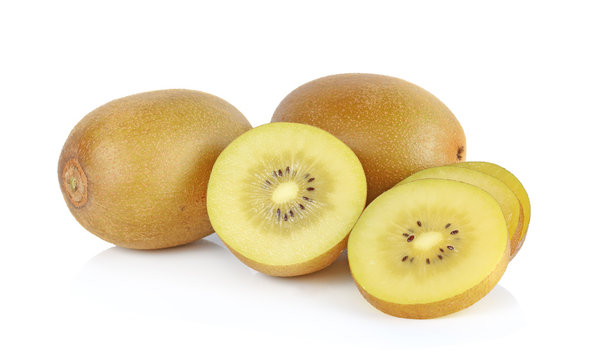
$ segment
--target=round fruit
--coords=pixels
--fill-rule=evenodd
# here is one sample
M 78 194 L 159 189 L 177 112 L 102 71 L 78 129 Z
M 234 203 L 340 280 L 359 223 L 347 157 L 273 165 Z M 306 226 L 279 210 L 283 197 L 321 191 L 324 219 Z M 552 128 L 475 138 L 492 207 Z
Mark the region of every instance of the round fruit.
M 475 186 L 457 181 L 438 179 L 425 179 L 399 185 L 384 193 L 368 206 L 349 236 L 348 254 L 351 271 L 361 293 L 376 308 L 391 315 L 408 318 L 432 318 L 456 312 L 471 305 L 487 294 L 494 287 L 505 271 L 509 258 L 509 249 L 505 221 L 500 207 L 491 195 Z
M 341 74 L 321 78 L 303 85 L 293 91 L 280 103 L 272 118 L 272 122 L 297 122 L 316 126 L 328 131 L 347 144 L 358 156 L 365 170 L 368 184 L 368 203 L 406 177 L 421 169 L 463 161 L 466 154 L 466 142 L 463 129 L 450 110 L 434 96 L 422 88 L 403 80 L 387 76 L 368 74 Z
M 489 162 L 464 162 L 462 163 L 452 164 L 454 165 L 480 171 L 491 176 L 495 177 L 503 182 L 514 192 L 518 199 L 522 208 L 523 217 L 522 224 L 522 228 L 520 231 L 520 236 L 512 252 L 512 257 L 514 257 L 523 244 L 528 229 L 531 216 L 531 206 L 528 194 L 519 180 L 512 173 L 500 166 Z
M 238 110 L 224 100 L 202 92 L 186 90 L 164 90 L 138 94 L 115 100 L 96 109 L 83 118 L 71 132 L 64 146 L 59 160 L 58 173 L 61 190 L 72 214 L 87 230 L 107 241 L 123 247 L 142 249 L 164 248 L 188 243 L 214 232 L 207 216 L 205 200 L 207 185 L 212 166 L 220 152 L 236 137 L 252 127 Z
M 346 246 L 346 238 L 365 205 L 366 193 L 366 182 L 362 166 L 352 150 L 336 138 L 323 130 L 307 125 L 282 123 L 263 125 L 247 132 L 236 139 L 221 154 L 213 167 L 207 193 L 207 209 L 213 226 L 222 240 L 239 259 L 249 266 L 261 272 L 276 276 L 292 276 L 306 274 L 324 268 L 333 262 Z
M 420 171 L 403 180 L 400 184 L 421 179 L 432 178 L 453 180 L 460 181 L 479 187 L 492 195 L 499 204 L 503 212 L 507 226 L 507 230 L 509 234 L 511 243 L 511 251 L 512 257 L 515 252 L 520 241 L 523 224 L 523 213 L 518 199 L 513 191 L 499 179 L 479 171 L 461 167 L 453 166 L 441 166 Z

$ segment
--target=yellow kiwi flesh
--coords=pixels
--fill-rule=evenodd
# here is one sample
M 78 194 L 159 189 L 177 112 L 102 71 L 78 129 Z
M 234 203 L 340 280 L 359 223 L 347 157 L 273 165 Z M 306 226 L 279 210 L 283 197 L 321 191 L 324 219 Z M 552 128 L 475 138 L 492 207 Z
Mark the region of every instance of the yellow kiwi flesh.
M 87 114 L 74 128 L 67 139 L 60 156 L 58 168 L 59 183 L 66 202 L 72 214 L 86 229 L 103 239 L 119 246 L 138 249 L 158 249 L 185 244 L 201 238 L 214 232 L 207 216 L 205 197 L 208 181 L 212 166 L 220 152 L 235 138 L 252 127 L 238 110 L 224 100 L 206 93 L 189 90 L 161 90 L 133 95 L 112 101 Z
M 348 256 L 351 271 L 361 293 L 370 303 L 380 310 L 394 316 L 410 318 L 432 318 L 452 313 L 471 305 L 488 293 L 496 284 L 504 272 L 509 260 L 509 246 L 505 221 L 501 208 L 495 199 L 485 191 L 475 186 L 457 181 L 441 179 L 423 179 L 398 185 L 380 196 L 366 208 L 351 233 L 348 244 Z
M 454 164 L 452 165 L 477 170 L 492 176 L 502 181 L 514 192 L 518 199 L 522 208 L 523 215 L 522 226 L 520 232 L 520 237 L 518 243 L 512 253 L 512 257 L 514 257 L 523 244 L 528 229 L 531 216 L 531 206 L 529 197 L 524 187 L 517 177 L 501 166 L 488 162 L 479 162 L 472 161 Z
M 308 125 L 281 123 L 263 125 L 247 132 L 239 137 L 222 152 L 212 170 L 207 193 L 207 208 L 213 227 L 222 240 L 235 255 L 247 265 L 261 272 L 276 276 L 295 276 L 309 273 L 328 266 L 346 246 L 346 238 L 365 205 L 366 185 L 363 169 L 355 154 L 343 143 L 325 131 Z
M 274 112 L 271 122 L 294 122 L 307 124 L 319 127 L 331 133 L 344 142 L 357 154 L 365 170 L 368 184 L 368 203 L 406 177 L 422 169 L 464 161 L 466 156 L 466 140 L 462 127 L 450 110 L 432 94 L 416 85 L 394 77 L 370 74 L 339 74 L 314 80 L 299 87 L 285 97 Z
M 492 195 L 499 204 L 502 210 L 507 225 L 507 229 L 511 242 L 511 253 L 513 254 L 519 243 L 521 236 L 521 231 L 523 223 L 523 213 L 519 201 L 513 191 L 502 181 L 494 177 L 479 171 L 455 166 L 441 166 L 420 171 L 403 180 L 400 184 L 406 183 L 420 179 L 432 178 L 445 179 L 460 181 L 474 185 L 484 190 Z

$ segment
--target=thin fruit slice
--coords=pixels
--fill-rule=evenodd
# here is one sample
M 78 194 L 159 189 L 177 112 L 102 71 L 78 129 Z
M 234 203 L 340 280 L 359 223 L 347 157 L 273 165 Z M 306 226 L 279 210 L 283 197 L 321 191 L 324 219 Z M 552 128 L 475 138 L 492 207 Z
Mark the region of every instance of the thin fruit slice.
M 459 181 L 474 185 L 490 193 L 498 202 L 503 212 L 511 241 L 511 254 L 513 255 L 516 250 L 519 243 L 523 221 L 523 217 L 520 204 L 515 194 L 507 185 L 497 178 L 476 170 L 450 166 L 443 166 L 426 169 L 418 172 L 405 179 L 402 183 L 429 178 L 446 179 Z
M 463 163 L 452 164 L 456 166 L 477 170 L 497 178 L 506 184 L 516 195 L 519 201 L 523 211 L 523 225 L 520 231 L 520 238 L 514 253 L 512 253 L 512 257 L 514 257 L 523 244 L 528 229 L 531 216 L 531 206 L 529 197 L 524 187 L 517 177 L 501 166 L 487 162 L 467 162 Z
M 475 186 L 458 181 L 439 179 L 425 179 L 398 185 L 380 196 L 364 211 L 349 237 L 348 254 L 351 271 L 361 293 L 373 306 L 390 315 L 409 318 L 432 318 L 452 313 L 467 307 L 479 300 L 491 290 L 502 276 L 509 260 L 509 247 L 505 221 L 500 206 L 490 194 Z
M 363 168 L 353 151 L 335 137 L 323 130 L 307 125 L 287 123 L 277 123 L 260 126 L 240 136 L 225 149 L 214 164 L 208 187 L 207 200 L 208 213 L 213 226 L 222 240 L 235 255 L 247 265 L 261 272 L 276 276 L 295 276 L 313 272 L 330 265 L 346 247 L 346 238 L 365 206 L 366 192 L 366 182 Z

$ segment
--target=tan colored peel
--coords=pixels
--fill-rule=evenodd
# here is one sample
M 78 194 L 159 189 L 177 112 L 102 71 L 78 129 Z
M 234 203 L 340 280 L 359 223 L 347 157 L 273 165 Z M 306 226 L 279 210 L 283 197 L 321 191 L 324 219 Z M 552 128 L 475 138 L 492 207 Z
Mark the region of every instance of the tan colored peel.
M 116 245 L 138 249 L 156 249 L 186 244 L 213 233 L 206 209 L 206 189 L 213 163 L 225 146 L 251 126 L 240 112 L 224 100 L 202 92 L 187 90 L 164 90 L 133 95 L 112 101 L 96 109 L 87 115 L 75 126 L 65 143 L 58 164 L 58 174 L 61 191 L 71 212 L 81 225 L 97 236 Z M 72 176 L 83 179 L 84 193 L 79 193 L 80 187 L 73 191 L 69 180 Z
M 466 157 L 466 140 L 462 127 L 450 110 L 439 100 L 427 91 L 409 82 L 388 76 L 369 74 L 339 74 L 314 80 L 299 87 L 285 97 L 274 112 L 271 122 L 292 122 L 308 124 L 319 127 L 331 133 L 349 146 L 356 153 L 364 168 L 367 178 L 368 190 L 367 205 L 382 193 L 413 173 L 422 169 L 464 161 Z
M 505 251 L 502 257 L 497 264 L 493 271 L 477 285 L 451 298 L 435 302 L 423 304 L 398 304 L 385 301 L 378 298 L 370 294 L 355 280 L 357 286 L 362 295 L 368 302 L 381 311 L 387 314 L 403 318 L 424 319 L 435 318 L 453 313 L 463 309 L 475 303 L 482 298 L 492 290 L 501 278 L 505 270 L 510 259 L 510 246 L 507 246 Z

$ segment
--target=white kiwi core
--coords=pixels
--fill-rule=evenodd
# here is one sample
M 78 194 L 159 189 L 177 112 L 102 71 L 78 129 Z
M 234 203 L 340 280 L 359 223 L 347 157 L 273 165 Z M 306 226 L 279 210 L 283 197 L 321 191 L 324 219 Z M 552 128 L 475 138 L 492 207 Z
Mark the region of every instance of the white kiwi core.
M 272 194 L 272 201 L 279 204 L 288 202 L 294 200 L 298 196 L 299 192 L 299 187 L 295 182 L 289 181 L 290 182 L 285 182 L 278 185 Z
M 439 244 L 444 240 L 443 234 L 438 231 L 429 231 L 420 234 L 416 238 L 413 243 L 415 249 L 421 251 L 427 251 L 433 248 Z

